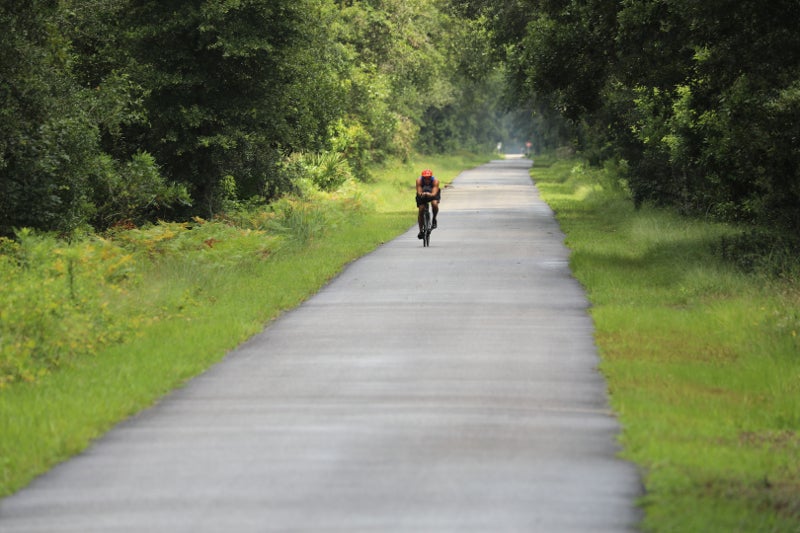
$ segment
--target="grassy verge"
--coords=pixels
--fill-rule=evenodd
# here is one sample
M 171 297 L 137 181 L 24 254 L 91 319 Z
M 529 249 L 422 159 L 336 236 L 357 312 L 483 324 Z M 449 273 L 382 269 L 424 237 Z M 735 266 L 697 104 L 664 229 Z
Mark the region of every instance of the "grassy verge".
M 589 171 L 573 162 L 537 160 L 532 175 L 544 198 L 556 212 L 572 253 L 570 266 L 589 294 L 599 347 L 613 405 L 623 424 L 624 457 L 640 465 L 646 487 L 644 528 L 649 531 L 703 532 L 710 531 L 800 531 L 800 284 L 797 279 L 778 280 L 736 270 L 713 253 L 721 238 L 736 233 L 732 227 L 685 219 L 666 211 L 647 207 L 635 211 L 610 171 Z
M 282 312 L 293 307 L 318 290 L 348 263 L 415 225 L 414 178 L 422 167 L 432 167 L 443 182 L 449 182 L 462 170 L 479 164 L 487 159 L 466 155 L 413 161 L 377 169 L 373 184 L 349 184 L 343 192 L 310 200 L 288 199 L 281 202 L 279 213 L 249 214 L 247 226 L 265 226 L 266 230 L 220 222 L 196 221 L 190 225 L 164 224 L 146 230 L 130 229 L 109 239 L 92 239 L 68 246 L 50 239 L 23 238 L 14 263 L 29 263 L 12 271 L 10 260 L 0 270 L 18 289 L 3 292 L 7 327 L 0 336 L 0 367 L 7 379 L 0 381 L 0 496 L 11 494 L 58 462 L 77 453 L 119 421 L 153 404 L 157 399 L 208 368 Z

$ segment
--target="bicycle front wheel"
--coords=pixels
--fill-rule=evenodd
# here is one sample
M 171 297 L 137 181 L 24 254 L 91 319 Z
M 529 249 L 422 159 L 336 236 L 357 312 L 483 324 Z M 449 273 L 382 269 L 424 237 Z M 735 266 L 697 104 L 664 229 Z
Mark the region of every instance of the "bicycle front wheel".
M 423 242 L 423 247 L 428 247 L 430 242 L 431 227 L 431 223 L 430 204 L 428 204 L 424 214 Z

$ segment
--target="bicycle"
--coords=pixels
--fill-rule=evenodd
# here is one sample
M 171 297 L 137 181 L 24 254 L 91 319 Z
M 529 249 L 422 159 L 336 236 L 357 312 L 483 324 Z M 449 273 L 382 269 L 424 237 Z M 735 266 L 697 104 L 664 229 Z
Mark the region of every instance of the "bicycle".
M 430 202 L 426 202 L 425 206 L 422 232 L 423 234 L 423 247 L 429 247 L 430 240 L 430 236 L 432 231 L 431 215 L 431 211 Z

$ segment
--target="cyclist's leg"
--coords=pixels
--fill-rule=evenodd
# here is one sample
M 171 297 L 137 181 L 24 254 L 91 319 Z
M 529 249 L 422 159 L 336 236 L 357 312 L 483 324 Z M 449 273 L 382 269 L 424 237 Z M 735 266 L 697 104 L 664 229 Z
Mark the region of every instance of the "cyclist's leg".
M 431 201 L 432 209 L 432 228 L 436 228 L 437 226 L 437 217 L 439 210 L 439 201 L 437 200 L 433 200 Z

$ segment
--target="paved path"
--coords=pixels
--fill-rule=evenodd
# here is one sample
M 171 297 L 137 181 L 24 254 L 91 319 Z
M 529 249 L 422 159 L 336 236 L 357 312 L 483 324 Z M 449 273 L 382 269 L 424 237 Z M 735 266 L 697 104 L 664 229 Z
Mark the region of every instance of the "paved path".
M 118 426 L 80 456 L 61 465 L 18 494 L 0 502 L 0 532 L 356 532 L 616 532 L 633 530 L 639 517 L 633 502 L 639 494 L 638 474 L 631 465 L 615 458 L 617 423 L 608 410 L 584 294 L 570 274 L 561 232 L 527 176 L 527 160 L 498 161 L 462 174 L 444 194 L 439 226 L 425 250 L 414 229 L 356 262 L 316 296 L 284 316 L 221 363 L 150 410 Z

